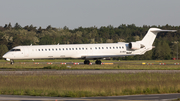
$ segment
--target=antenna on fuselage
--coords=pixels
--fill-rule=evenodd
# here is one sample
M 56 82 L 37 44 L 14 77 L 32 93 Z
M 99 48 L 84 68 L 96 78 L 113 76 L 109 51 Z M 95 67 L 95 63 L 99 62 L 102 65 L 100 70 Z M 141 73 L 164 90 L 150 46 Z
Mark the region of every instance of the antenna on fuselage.
M 33 44 L 29 45 L 32 46 L 32 45 Z

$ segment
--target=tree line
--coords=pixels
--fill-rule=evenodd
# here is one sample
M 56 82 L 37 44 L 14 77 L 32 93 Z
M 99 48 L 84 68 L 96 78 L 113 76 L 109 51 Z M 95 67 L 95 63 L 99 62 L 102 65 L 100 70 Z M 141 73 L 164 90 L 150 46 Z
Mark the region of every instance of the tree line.
M 12 48 L 19 45 L 29 45 L 31 44 L 36 45 L 40 45 L 63 44 L 73 44 L 102 43 L 106 43 L 127 42 L 134 42 L 140 40 L 144 37 L 147 32 L 149 28 L 153 27 L 163 29 L 173 30 L 177 30 L 177 32 L 175 33 L 166 33 L 168 32 L 160 33 L 158 34 L 153 45 L 156 47 L 153 50 L 146 52 L 145 55 L 139 56 L 132 56 L 115 58 L 115 59 L 119 59 L 134 60 L 134 59 L 139 60 L 146 59 L 144 60 L 159 59 L 166 59 L 177 58 L 177 53 L 180 58 L 179 52 L 180 54 L 180 26 L 173 26 L 166 24 L 168 25 L 160 26 L 149 26 L 145 25 L 141 27 L 139 27 L 134 24 L 129 25 L 123 24 L 119 25 L 118 27 L 114 27 L 111 25 L 107 26 L 103 26 L 99 28 L 95 27 L 89 27 L 85 28 L 81 27 L 74 29 L 70 29 L 66 26 L 62 28 L 55 28 L 50 25 L 45 28 L 44 29 L 40 27 L 38 28 L 32 25 L 28 25 L 23 27 L 17 23 L 13 26 L 12 26 L 10 22 L 9 24 L 5 24 L 4 26 L 0 26 L 0 58 L 2 58 L 2 55 Z

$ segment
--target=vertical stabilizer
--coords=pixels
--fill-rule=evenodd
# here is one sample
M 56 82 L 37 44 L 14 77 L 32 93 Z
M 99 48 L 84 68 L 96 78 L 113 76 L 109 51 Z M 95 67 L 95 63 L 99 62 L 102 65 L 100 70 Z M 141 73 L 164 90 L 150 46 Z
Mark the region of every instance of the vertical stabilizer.
M 150 28 L 145 36 L 140 42 L 142 44 L 146 47 L 152 47 L 152 45 L 156 37 L 158 32 L 176 32 L 176 30 L 164 30 L 157 28 Z

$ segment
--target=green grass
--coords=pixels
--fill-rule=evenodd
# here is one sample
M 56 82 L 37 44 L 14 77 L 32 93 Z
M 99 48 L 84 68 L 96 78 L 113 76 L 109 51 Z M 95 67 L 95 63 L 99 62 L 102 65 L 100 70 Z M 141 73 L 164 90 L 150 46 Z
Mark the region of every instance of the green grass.
M 59 63 L 64 62 L 83 62 L 83 60 L 75 59 L 58 59 L 54 60 L 38 60 L 33 62 L 40 62 L 40 64 L 32 64 L 34 63 L 30 60 L 16 60 L 14 65 L 8 64 L 9 62 L 4 61 L 6 60 L 0 60 L 4 62 L 0 62 L 0 69 L 6 70 L 7 69 L 13 69 L 11 70 L 20 69 L 58 69 L 56 70 L 61 69 L 59 70 L 64 69 L 98 69 L 119 69 L 124 70 L 122 69 L 135 70 L 180 70 L 180 65 L 174 65 L 174 63 L 178 63 L 180 61 L 176 60 L 134 60 L 128 61 L 122 60 L 124 61 L 110 60 L 102 60 L 102 62 L 114 62 L 114 64 L 112 65 L 77 65 L 62 65 Z M 55 62 L 58 64 L 51 64 L 53 65 L 47 64 L 45 63 L 48 62 Z M 156 65 L 150 65 L 144 64 L 146 65 L 142 65 L 142 63 L 152 63 Z M 159 65 L 159 63 L 163 63 L 170 64 L 172 65 Z M 20 62 L 25 62 L 25 64 L 20 64 Z M 94 62 L 92 59 L 91 62 Z
M 100 60 L 103 62 L 111 62 L 126 63 L 130 63 L 141 64 L 142 62 L 151 63 L 158 64 L 164 62 L 162 63 L 172 64 L 176 62 L 177 64 L 179 62 L 180 64 L 180 61 L 178 60 Z M 81 59 L 39 59 L 37 60 L 33 60 L 35 61 L 29 60 L 15 60 L 15 62 L 82 62 L 85 60 Z M 0 59 L 0 62 L 5 62 L 3 63 L 9 62 L 3 59 Z M 95 60 L 90 60 L 90 62 L 95 62 Z
M 9 69 L 13 70 L 20 69 L 54 69 L 58 70 L 65 69 L 69 69 L 73 70 L 77 69 L 77 70 L 81 69 L 83 70 L 88 69 L 86 70 L 91 69 L 97 70 L 104 69 L 116 69 L 125 70 L 123 69 L 132 70 L 180 70 L 180 65 L 146 65 L 136 64 L 138 65 L 134 64 L 134 65 L 129 63 L 125 64 L 126 63 L 121 64 L 105 65 L 61 65 L 60 63 L 58 64 L 51 64 L 53 65 L 47 64 L 36 64 L 30 63 L 22 64 L 16 63 L 12 65 L 4 63 L 0 63 L 0 69 L 3 70 Z
M 117 74 L 98 74 L 94 75 L 90 74 L 76 75 L 77 74 L 71 75 L 65 75 L 67 74 L 59 75 L 25 75 L 27 74 L 19 75 L 0 75 L 0 94 L 23 95 L 44 96 L 51 96 L 72 97 L 80 97 L 101 96 L 112 96 L 123 95 L 144 94 L 152 94 L 173 93 L 180 93 L 180 74 L 178 73 L 171 73 L 167 74 L 163 73 L 140 73 L 132 74 L 121 73 Z

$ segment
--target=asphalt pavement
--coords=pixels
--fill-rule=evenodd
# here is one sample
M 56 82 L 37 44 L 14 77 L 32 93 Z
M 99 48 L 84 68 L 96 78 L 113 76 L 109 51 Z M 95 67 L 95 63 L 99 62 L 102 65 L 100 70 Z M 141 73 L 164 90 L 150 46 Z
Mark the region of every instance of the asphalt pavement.
M 174 93 L 176 94 L 159 94 L 143 95 L 135 95 L 117 96 L 113 96 L 97 97 L 84 97 L 80 98 L 64 97 L 48 97 L 34 96 L 30 96 L 14 95 L 0 95 L 0 100 L 9 100 L 14 101 L 12 100 L 17 101 L 28 101 L 26 100 L 30 101 L 39 100 L 43 101 L 47 100 L 50 101 L 48 100 L 59 101 L 75 101 L 73 100 L 80 101 L 90 101 L 88 100 L 93 101 L 91 100 L 96 101 L 102 100 L 105 101 L 110 101 L 114 100 L 112 101 L 127 100 L 151 100 L 160 101 L 158 100 L 165 101 L 169 101 L 174 100 L 180 98 L 180 94 L 178 93 Z

